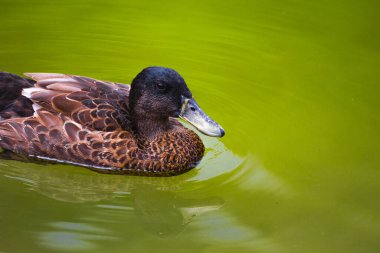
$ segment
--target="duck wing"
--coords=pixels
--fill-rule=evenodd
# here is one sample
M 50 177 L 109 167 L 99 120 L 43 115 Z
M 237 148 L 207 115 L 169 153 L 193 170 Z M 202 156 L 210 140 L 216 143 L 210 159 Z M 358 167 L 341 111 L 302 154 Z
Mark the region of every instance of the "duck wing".
M 0 146 L 3 148 L 25 156 L 37 157 L 46 160 L 50 160 L 75 164 L 85 166 L 112 168 L 123 168 L 126 162 L 137 154 L 137 145 L 132 137 L 131 133 L 123 130 L 110 132 L 98 131 L 89 130 L 60 113 L 53 113 L 41 108 L 34 112 L 34 115 L 26 118 L 16 118 L 0 121 Z
M 118 130 L 130 130 L 130 126 L 128 105 L 128 101 L 130 86 L 122 84 L 98 80 L 82 76 L 50 73 L 26 73 L 25 75 L 35 80 L 36 82 L 33 87 L 24 89 L 22 95 L 32 100 L 35 111 L 42 107 L 48 111 L 61 114 L 80 124 L 87 129 L 108 132 Z

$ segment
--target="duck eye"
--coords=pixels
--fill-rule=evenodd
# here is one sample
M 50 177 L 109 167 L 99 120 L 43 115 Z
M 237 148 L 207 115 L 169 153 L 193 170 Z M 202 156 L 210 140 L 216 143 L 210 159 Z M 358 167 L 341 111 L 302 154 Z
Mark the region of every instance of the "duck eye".
M 157 82 L 156 85 L 158 89 L 163 91 L 164 90 L 166 89 L 166 85 L 160 82 Z

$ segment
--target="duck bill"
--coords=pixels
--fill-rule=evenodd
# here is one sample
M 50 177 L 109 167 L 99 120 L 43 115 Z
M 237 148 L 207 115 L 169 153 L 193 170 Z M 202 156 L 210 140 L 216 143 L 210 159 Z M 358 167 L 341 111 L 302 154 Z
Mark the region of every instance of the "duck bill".
M 208 116 L 202 110 L 193 98 L 188 98 L 182 97 L 182 108 L 179 117 L 188 122 L 198 129 L 201 132 L 206 135 L 214 137 L 223 137 L 225 133 L 222 127 Z

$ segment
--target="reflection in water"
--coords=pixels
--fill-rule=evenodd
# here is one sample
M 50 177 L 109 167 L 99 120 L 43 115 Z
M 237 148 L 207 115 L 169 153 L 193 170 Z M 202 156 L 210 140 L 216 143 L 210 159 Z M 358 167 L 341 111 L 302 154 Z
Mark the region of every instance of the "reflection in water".
M 213 197 L 197 199 L 182 198 L 170 191 L 158 191 L 150 185 L 142 185 L 142 187 L 135 190 L 132 195 L 136 214 L 146 230 L 161 237 L 165 237 L 177 234 L 184 229 L 186 225 L 190 223 L 194 217 L 200 214 L 220 208 L 223 204 L 223 200 L 217 197 Z
M 92 205 L 90 210 L 86 209 L 85 213 L 78 213 L 78 221 L 69 221 L 56 220 L 48 222 L 46 232 L 36 232 L 41 245 L 50 248 L 60 248 L 68 250 L 75 250 L 94 247 L 92 240 L 111 240 L 120 239 L 120 235 L 101 228 L 104 222 L 94 221 L 91 217 L 107 216 L 106 223 L 130 222 L 131 213 L 137 220 L 143 230 L 160 237 L 166 237 L 178 234 L 197 216 L 210 211 L 218 209 L 223 205 L 224 201 L 218 197 L 210 197 L 184 198 L 173 191 L 180 188 L 180 184 L 186 181 L 189 175 L 169 178 L 152 178 L 131 176 L 109 175 L 100 174 L 70 166 L 43 166 L 29 163 L 25 166 L 16 166 L 5 163 L 7 162 L 21 164 L 18 162 L 6 161 L 0 165 L 0 170 L 4 176 L 20 181 L 27 185 L 30 189 L 50 198 L 62 202 L 76 203 L 76 205 L 95 202 L 100 204 Z

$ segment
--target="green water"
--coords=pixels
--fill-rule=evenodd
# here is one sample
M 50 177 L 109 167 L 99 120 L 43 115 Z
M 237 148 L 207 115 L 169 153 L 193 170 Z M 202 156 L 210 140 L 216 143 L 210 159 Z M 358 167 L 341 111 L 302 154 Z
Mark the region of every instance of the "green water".
M 83 168 L 59 165 L 42 165 L 0 160 L 0 252 L 248 252 L 279 253 L 350 252 L 371 253 L 380 251 L 380 144 L 380 85 L 380 60 L 379 2 L 374 0 L 358 1 L 244 0 L 224 1 L 95 1 L 86 0 L 52 1 L 32 1 L 0 0 L 0 70 L 19 74 L 26 72 L 49 72 L 68 73 L 127 83 L 144 67 L 154 65 L 170 66 L 182 74 L 202 108 L 225 128 L 226 136 L 221 139 L 203 137 L 208 151 L 198 168 L 178 177 L 160 178 L 102 175 Z

